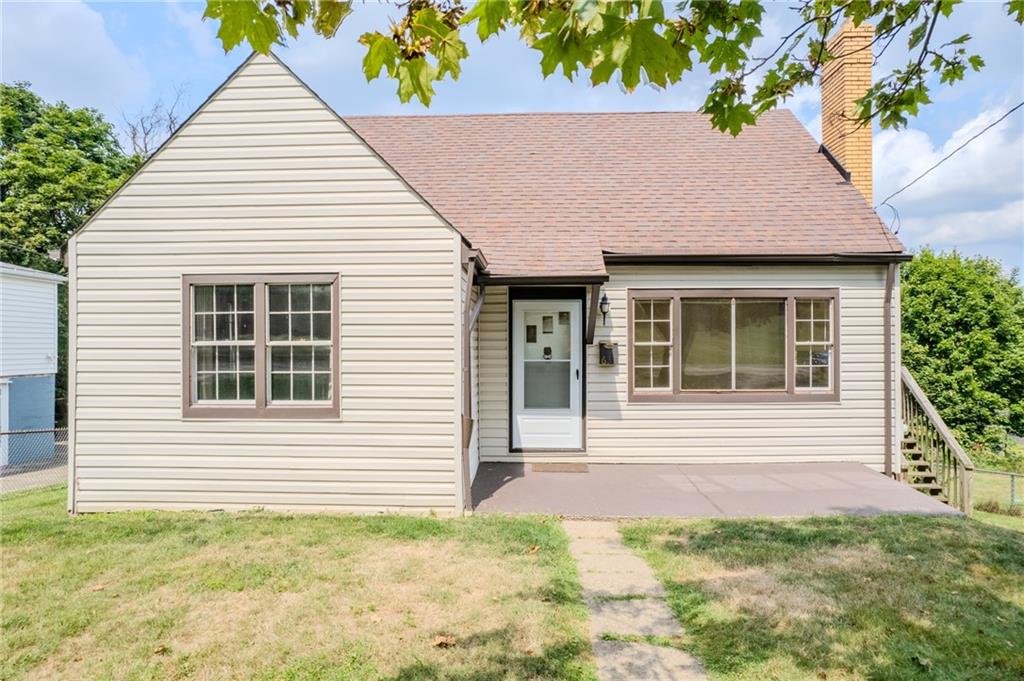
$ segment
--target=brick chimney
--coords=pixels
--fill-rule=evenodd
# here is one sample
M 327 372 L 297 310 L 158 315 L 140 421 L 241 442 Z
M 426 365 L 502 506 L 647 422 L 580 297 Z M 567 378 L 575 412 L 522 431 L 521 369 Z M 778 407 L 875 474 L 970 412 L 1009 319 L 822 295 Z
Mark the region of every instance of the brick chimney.
M 850 174 L 852 183 L 871 205 L 873 199 L 872 146 L 872 129 L 870 125 L 860 126 L 855 119 L 855 100 L 865 95 L 872 82 L 873 50 L 869 47 L 874 35 L 873 25 L 865 24 L 856 26 L 848 19 L 826 45 L 833 56 L 846 55 L 829 61 L 823 66 L 821 80 L 821 113 L 822 141 Z

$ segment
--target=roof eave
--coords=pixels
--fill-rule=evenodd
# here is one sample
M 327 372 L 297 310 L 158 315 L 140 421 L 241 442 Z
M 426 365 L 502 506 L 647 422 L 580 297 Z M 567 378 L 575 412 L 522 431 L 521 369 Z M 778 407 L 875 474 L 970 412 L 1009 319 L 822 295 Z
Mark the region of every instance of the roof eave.
M 609 281 L 609 275 L 601 273 L 589 274 L 559 275 L 547 275 L 543 274 L 531 275 L 492 275 L 484 272 L 479 278 L 480 283 L 488 286 L 511 285 L 564 285 L 599 284 Z
M 908 252 L 875 252 L 871 253 L 792 254 L 643 254 L 605 253 L 604 257 L 606 264 L 706 264 L 710 265 L 719 264 L 884 264 L 910 261 L 914 257 Z
M 0 262 L 0 271 L 6 276 L 39 281 L 46 281 L 61 284 L 67 282 L 67 277 L 62 275 L 17 265 L 12 263 Z

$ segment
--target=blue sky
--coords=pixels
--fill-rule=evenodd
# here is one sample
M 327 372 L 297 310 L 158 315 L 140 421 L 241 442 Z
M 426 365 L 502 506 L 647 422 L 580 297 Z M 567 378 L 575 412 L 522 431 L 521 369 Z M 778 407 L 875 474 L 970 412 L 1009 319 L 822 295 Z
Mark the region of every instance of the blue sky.
M 0 76 L 4 81 L 29 80 L 44 98 L 100 109 L 112 122 L 170 96 L 175 86 L 186 86 L 183 113 L 190 113 L 248 54 L 243 47 L 225 55 L 215 37 L 215 25 L 201 20 L 203 4 L 188 2 L 0 2 L 2 29 Z M 1008 268 L 1024 265 L 1024 108 L 971 144 L 924 180 L 892 201 L 900 215 L 899 235 L 911 249 L 925 245 L 997 257 Z M 973 47 L 987 61 L 987 68 L 952 89 L 943 89 L 906 130 L 875 133 L 875 193 L 878 200 L 905 184 L 973 134 L 1024 99 L 1024 29 L 1010 21 L 1000 2 L 970 2 L 956 11 L 954 22 L 938 25 L 939 41 L 968 32 L 974 36 Z M 481 44 L 469 35 L 470 56 L 459 81 L 441 83 L 429 113 L 539 111 L 694 110 L 702 102 L 711 78 L 700 70 L 666 91 L 642 87 L 630 95 L 614 84 L 592 88 L 584 81 L 570 82 L 559 75 L 541 78 L 538 55 L 508 34 Z M 393 7 L 361 4 L 332 41 L 308 35 L 277 53 L 340 114 L 428 113 L 420 104 L 399 104 L 393 83 L 381 79 L 367 84 L 361 72 L 363 49 L 355 40 L 366 29 L 386 30 L 387 19 L 400 13 Z M 821 137 L 817 90 L 807 88 L 787 103 L 815 137 Z M 772 45 L 795 25 L 789 1 L 770 5 L 762 45 Z M 875 74 L 899 64 L 905 55 L 895 48 L 881 58 Z M 881 217 L 891 222 L 892 214 L 883 206 Z

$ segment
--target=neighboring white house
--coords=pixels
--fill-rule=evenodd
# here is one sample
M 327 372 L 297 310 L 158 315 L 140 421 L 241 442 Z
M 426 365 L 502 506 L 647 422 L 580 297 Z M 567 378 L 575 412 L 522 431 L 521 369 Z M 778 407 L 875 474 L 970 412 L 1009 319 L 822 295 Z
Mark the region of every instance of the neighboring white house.
M 340 118 L 275 57 L 251 56 L 69 243 L 71 470 L 69 509 L 81 512 L 132 508 L 401 510 L 457 513 L 471 505 L 471 482 L 480 462 L 786 462 L 855 461 L 891 474 L 898 452 L 898 263 L 909 258 L 832 154 L 822 150 L 790 112 L 774 112 L 736 139 L 713 130 L 703 116 L 694 113 L 562 114 Z
M 54 425 L 55 395 L 55 376 L 58 365 L 57 332 L 58 288 L 67 278 L 50 273 L 0 262 L 0 433 L 16 430 L 51 429 Z M 0 466 L 18 462 L 11 461 L 8 437 L 0 437 Z M 27 449 L 23 455 L 30 456 Z

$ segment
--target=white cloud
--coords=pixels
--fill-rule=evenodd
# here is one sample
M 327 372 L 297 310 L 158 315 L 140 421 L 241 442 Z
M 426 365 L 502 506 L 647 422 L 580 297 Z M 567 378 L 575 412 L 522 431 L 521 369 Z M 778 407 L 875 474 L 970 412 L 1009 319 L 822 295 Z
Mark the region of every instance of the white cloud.
M 956 212 L 933 217 L 915 217 L 902 220 L 901 235 L 921 244 L 929 244 L 939 247 L 964 247 L 987 242 L 1000 241 L 1017 242 L 1019 249 L 1024 243 L 1024 200 L 1015 200 L 993 209 Z
M 1014 115 L 979 137 L 893 200 L 902 211 L 904 207 L 932 215 L 954 210 L 992 208 L 1019 197 L 1024 186 L 1024 137 L 1018 114 Z M 980 113 L 952 133 L 946 141 L 938 142 L 922 130 L 910 128 L 900 131 L 885 130 L 876 136 L 874 150 L 875 178 L 875 195 L 881 199 L 912 181 L 953 151 L 971 137 L 999 118 L 1010 107 L 1003 105 Z
M 967 145 L 910 188 L 890 200 L 900 216 L 900 237 L 910 247 L 928 245 L 941 249 L 957 248 L 999 257 L 1007 266 L 1019 265 L 1024 259 L 1024 137 L 1020 114 L 1014 114 Z M 983 111 L 958 128 L 945 140 L 937 140 L 920 129 L 910 128 L 900 131 L 885 130 L 876 136 L 874 151 L 876 201 L 881 200 L 912 181 L 1005 113 L 1009 106 L 1003 105 Z M 883 208 L 880 213 L 888 219 L 889 212 Z
M 33 85 L 33 90 L 48 100 L 63 100 L 74 106 L 92 106 L 107 113 L 139 106 L 147 100 L 151 84 L 150 76 L 140 59 L 124 54 L 114 43 L 100 14 L 82 2 L 71 1 L 58 3 L 0 2 L 2 33 L 2 71 L 0 75 L 4 81 L 29 80 Z
M 208 21 L 203 21 L 203 9 L 204 5 L 191 3 L 184 5 L 177 0 L 173 0 L 167 4 L 167 15 L 171 23 L 183 29 L 189 43 L 198 55 L 205 57 L 219 56 L 223 51 L 216 35 L 216 24 Z

